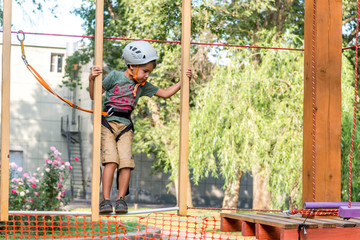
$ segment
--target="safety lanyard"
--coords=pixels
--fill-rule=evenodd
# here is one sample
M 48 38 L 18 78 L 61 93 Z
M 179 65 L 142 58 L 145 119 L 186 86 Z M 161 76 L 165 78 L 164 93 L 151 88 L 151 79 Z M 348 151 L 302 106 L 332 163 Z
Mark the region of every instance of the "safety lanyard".
M 70 106 L 79 110 L 90 113 L 94 113 L 93 112 L 92 110 L 88 110 L 80 107 L 68 100 L 62 97 L 55 92 L 47 83 L 42 77 L 28 62 L 25 55 L 24 43 L 23 43 L 25 39 L 25 35 L 23 31 L 19 30 L 17 34 L 17 39 L 20 41 L 22 53 L 22 59 L 28 69 L 41 85 L 51 93 L 66 103 Z M 106 112 L 102 112 L 102 115 L 106 116 L 109 114 Z M 20 34 L 22 34 L 22 38 L 21 39 Z

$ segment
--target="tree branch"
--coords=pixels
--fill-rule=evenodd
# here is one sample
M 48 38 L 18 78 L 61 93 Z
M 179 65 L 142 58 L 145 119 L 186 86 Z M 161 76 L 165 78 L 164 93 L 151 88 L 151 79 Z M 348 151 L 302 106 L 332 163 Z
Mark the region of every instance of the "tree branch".
M 113 6 L 111 0 L 105 0 L 107 8 L 108 11 L 112 19 L 115 19 L 116 17 L 116 15 L 113 10 Z

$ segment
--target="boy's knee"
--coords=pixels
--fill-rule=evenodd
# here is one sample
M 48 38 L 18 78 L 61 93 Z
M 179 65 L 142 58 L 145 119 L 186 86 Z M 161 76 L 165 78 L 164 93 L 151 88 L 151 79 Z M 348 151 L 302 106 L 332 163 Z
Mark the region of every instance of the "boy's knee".
M 111 162 L 109 163 L 105 163 L 104 166 L 106 168 L 113 169 L 114 170 L 118 168 L 118 164 L 116 163 Z

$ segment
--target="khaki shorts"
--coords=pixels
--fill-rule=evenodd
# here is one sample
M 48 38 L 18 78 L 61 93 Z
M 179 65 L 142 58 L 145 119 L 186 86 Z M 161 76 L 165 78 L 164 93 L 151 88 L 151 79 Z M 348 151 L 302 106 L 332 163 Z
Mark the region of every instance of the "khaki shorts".
M 104 165 L 107 163 L 118 163 L 118 169 L 129 168 L 134 169 L 135 165 L 134 160 L 132 154 L 133 131 L 131 130 L 122 135 L 116 143 L 115 140 L 116 136 L 123 130 L 127 127 L 125 124 L 114 121 L 110 121 L 109 123 L 113 130 L 114 134 L 107 128 L 102 125 L 101 130 L 101 146 L 102 164 Z

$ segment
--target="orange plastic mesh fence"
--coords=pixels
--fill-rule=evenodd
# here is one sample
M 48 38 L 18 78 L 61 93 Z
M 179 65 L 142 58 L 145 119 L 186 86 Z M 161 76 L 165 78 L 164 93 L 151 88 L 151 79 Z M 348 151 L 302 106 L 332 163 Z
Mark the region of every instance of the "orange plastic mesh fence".
M 100 221 L 96 222 L 91 221 L 91 217 L 87 215 L 29 215 L 25 214 L 9 216 L 9 221 L 5 222 L 0 222 L 0 239 L 145 239 L 224 239 L 248 239 L 242 236 L 240 232 L 220 232 L 220 218 L 219 214 L 213 217 L 178 216 L 174 214 L 157 213 L 153 213 L 146 216 L 139 217 L 133 216 L 132 217 L 117 215 L 101 216 Z

